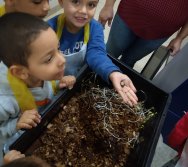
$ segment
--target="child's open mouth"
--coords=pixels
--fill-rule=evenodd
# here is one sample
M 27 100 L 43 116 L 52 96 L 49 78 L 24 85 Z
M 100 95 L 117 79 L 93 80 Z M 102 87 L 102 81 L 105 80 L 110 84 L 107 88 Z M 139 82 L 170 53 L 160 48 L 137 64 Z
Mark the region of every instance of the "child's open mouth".
M 82 23 L 86 23 L 84 22 L 88 19 L 81 17 L 76 17 L 77 22 Z

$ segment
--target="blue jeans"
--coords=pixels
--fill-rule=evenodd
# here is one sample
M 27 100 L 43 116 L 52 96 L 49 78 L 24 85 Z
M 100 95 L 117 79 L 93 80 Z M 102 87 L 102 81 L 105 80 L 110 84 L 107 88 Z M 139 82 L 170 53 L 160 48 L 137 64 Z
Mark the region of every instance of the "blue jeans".
M 119 60 L 121 61 L 127 65 L 131 67 L 133 67 L 136 62 L 155 50 L 165 42 L 168 38 L 157 39 L 153 40 L 146 40 L 139 37 L 133 32 L 119 16 L 117 13 L 116 14 L 113 21 L 109 36 L 106 47 L 107 47 L 107 53 L 112 56 L 116 58 L 118 58 L 121 54 L 122 56 L 123 57 Z

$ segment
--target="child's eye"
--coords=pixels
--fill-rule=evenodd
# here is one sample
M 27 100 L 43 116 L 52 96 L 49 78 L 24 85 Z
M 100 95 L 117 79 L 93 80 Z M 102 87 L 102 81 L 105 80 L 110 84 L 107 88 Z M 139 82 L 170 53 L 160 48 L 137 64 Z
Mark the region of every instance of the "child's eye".
M 89 2 L 88 6 L 90 7 L 88 8 L 95 8 L 97 6 L 97 2 Z
M 72 3 L 77 4 L 79 4 L 79 0 L 72 0 Z
M 32 3 L 37 4 L 41 4 L 43 0 L 32 0 Z
M 45 59 L 47 60 L 44 60 L 44 63 L 47 64 L 51 62 L 53 58 L 53 56 L 51 55 L 49 56 L 47 56 L 49 57 Z

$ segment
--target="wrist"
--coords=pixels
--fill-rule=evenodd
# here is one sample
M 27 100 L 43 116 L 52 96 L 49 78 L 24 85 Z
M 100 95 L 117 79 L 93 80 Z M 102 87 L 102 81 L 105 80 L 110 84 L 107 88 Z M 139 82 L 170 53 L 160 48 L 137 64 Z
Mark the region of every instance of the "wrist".
M 114 76 L 118 73 L 120 72 L 118 71 L 114 71 L 110 73 L 109 78 L 111 81 L 113 80 Z
M 113 8 L 114 5 L 116 0 L 106 0 L 105 7 L 106 9 L 106 7 L 109 8 Z
M 181 41 L 186 37 L 186 36 L 180 33 L 179 32 L 175 38 L 176 40 Z
M 180 36 L 176 36 L 175 40 L 178 41 L 182 41 L 184 38 Z

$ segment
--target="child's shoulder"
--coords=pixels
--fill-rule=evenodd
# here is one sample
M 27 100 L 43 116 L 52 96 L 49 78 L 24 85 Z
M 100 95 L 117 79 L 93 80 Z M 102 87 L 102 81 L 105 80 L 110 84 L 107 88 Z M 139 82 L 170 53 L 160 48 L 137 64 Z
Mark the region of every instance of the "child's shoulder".
M 15 106 L 17 106 L 17 103 L 14 96 L 9 84 L 8 80 L 7 79 L 7 70 L 8 70 L 6 66 L 1 62 L 0 63 L 0 72 L 1 70 L 0 76 L 1 80 L 0 78 L 0 105 L 2 109 L 3 107 L 3 110 L 8 111 L 13 111 Z
M 90 25 L 97 26 L 101 27 L 102 26 L 101 23 L 100 23 L 96 20 L 93 18 L 92 20 L 91 18 Z
M 103 32 L 103 28 L 102 24 L 97 21 L 98 20 L 92 19 L 90 22 L 91 31 L 92 29 L 97 30 L 102 30 Z
M 57 19 L 59 15 L 57 15 L 53 17 L 47 21 L 51 28 L 52 27 L 54 30 L 57 26 Z
M 3 97 L 1 93 L 0 95 L 1 96 L 0 99 L 0 113 L 1 117 L 6 115 L 5 113 L 9 114 L 13 116 L 15 115 L 16 117 L 19 111 L 19 107 L 16 100 L 13 96 L 8 96 L 4 94 L 4 95 Z

